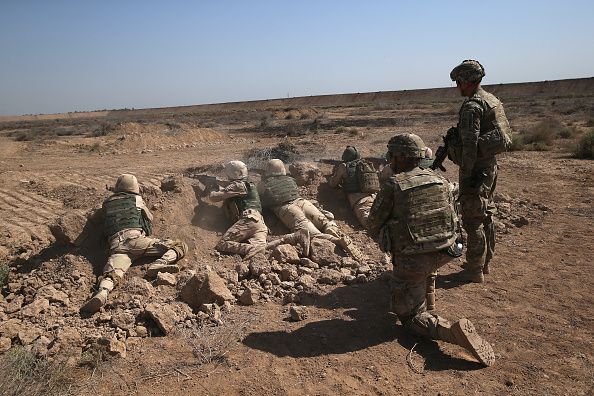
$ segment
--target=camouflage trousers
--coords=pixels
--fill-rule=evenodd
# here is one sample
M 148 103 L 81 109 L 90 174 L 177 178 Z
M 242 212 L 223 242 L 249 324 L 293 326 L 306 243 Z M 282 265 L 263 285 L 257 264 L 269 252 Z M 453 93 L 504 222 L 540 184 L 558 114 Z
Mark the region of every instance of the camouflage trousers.
M 184 256 L 187 250 L 187 246 L 181 242 L 168 239 L 159 239 L 146 236 L 143 231 L 135 229 L 127 229 L 119 232 L 110 237 L 109 241 L 110 249 L 110 254 L 103 271 L 104 277 L 109 277 L 116 283 L 120 281 L 124 276 L 125 272 L 130 268 L 132 261 L 142 257 L 159 257 L 168 264 L 171 264 Z
M 367 226 L 367 220 L 376 195 L 374 194 L 369 196 L 364 197 L 357 201 L 352 205 L 352 209 L 355 216 L 361 225 L 366 228 Z
M 326 233 L 331 235 L 338 236 L 338 227 L 336 223 L 327 217 L 324 213 L 308 200 L 302 198 L 298 198 L 284 205 L 271 208 L 275 214 L 281 221 L 292 233 L 303 229 L 307 229 L 312 237 L 322 233 Z
M 447 320 L 427 311 L 426 297 L 428 285 L 432 280 L 439 268 L 450 262 L 453 258 L 444 252 L 413 255 L 393 255 L 393 269 L 391 281 L 391 309 L 398 317 L 404 326 L 410 331 L 419 335 L 435 339 L 439 338 L 437 332 L 439 325 L 449 324 Z
M 472 187 L 461 184 L 459 197 L 461 217 L 463 226 L 467 234 L 467 251 L 466 253 L 467 269 L 472 272 L 481 272 L 485 264 L 488 264 L 493 256 L 495 248 L 495 228 L 492 216 L 497 213 L 493 201 L 493 197 L 496 186 L 497 176 L 497 163 L 483 169 L 487 175 L 480 186 L 476 187 Z
M 238 254 L 244 256 L 257 250 L 264 251 L 266 247 L 268 230 L 261 213 L 256 210 L 248 209 L 242 213 L 240 219 L 229 228 L 224 234 L 216 246 L 216 249 L 222 252 L 234 254 Z

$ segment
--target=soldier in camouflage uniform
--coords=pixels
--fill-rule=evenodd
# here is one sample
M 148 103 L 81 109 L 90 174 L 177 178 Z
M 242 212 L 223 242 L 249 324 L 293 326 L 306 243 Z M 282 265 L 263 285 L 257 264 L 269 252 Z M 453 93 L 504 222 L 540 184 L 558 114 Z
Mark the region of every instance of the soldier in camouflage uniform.
M 499 131 L 505 139 L 509 139 L 511 130 L 501 102 L 494 96 L 481 88 L 480 83 L 485 74 L 483 66 L 475 60 L 465 60 L 451 71 L 450 76 L 456 83 L 462 96 L 468 97 L 462 105 L 459 114 L 458 135 L 454 142 L 450 142 L 449 158 L 459 166 L 460 201 L 462 222 L 467 234 L 468 246 L 466 254 L 466 262 L 462 274 L 465 279 L 479 283 L 484 282 L 484 274 L 489 274 L 489 263 L 495 250 L 495 230 L 492 216 L 497 212 L 493 202 L 493 196 L 496 185 L 498 169 L 496 157 L 489 147 L 481 145 L 484 137 L 489 136 L 492 131 Z
M 98 311 L 107 301 L 108 294 L 122 278 L 131 265 L 133 260 L 143 257 L 161 257 L 148 267 L 146 275 L 149 278 L 154 278 L 160 272 L 178 273 L 179 268 L 175 263 L 187 253 L 187 246 L 184 242 L 177 240 L 151 238 L 151 224 L 153 217 L 140 195 L 138 182 L 135 176 L 130 174 L 123 174 L 117 180 L 113 195 L 105 200 L 98 215 L 104 218 L 104 233 L 108 240 L 110 254 L 102 275 L 99 279 L 98 292 L 80 309 L 83 313 L 92 314 Z
M 329 212 L 323 212 L 309 201 L 300 197 L 297 184 L 293 178 L 287 175 L 284 163 L 278 159 L 271 159 L 267 165 L 265 175 L 259 187 L 263 206 L 270 208 L 286 227 L 291 231 L 308 230 L 312 238 L 322 238 L 330 240 L 342 248 L 359 262 L 365 258 L 348 237 L 340 232 L 337 223 L 328 217 L 333 215 Z
M 359 153 L 354 146 L 347 146 L 342 155 L 342 163 L 338 165 L 332 176 L 329 180 L 329 185 L 334 188 L 341 186 L 346 196 L 346 198 L 357 219 L 362 226 L 366 227 L 367 218 L 375 197 L 375 193 L 369 192 L 363 192 L 361 188 L 360 181 L 357 174 L 357 166 L 361 158 Z M 377 173 L 373 172 L 374 184 L 370 190 L 375 190 L 374 192 L 379 189 L 379 181 Z
M 247 259 L 258 253 L 264 253 L 266 249 L 271 249 L 278 245 L 285 243 L 301 245 L 302 255 L 308 256 L 310 240 L 309 231 L 304 230 L 283 236 L 279 239 L 267 243 L 268 229 L 261 214 L 262 208 L 258 192 L 254 183 L 248 180 L 248 173 L 246 165 L 240 161 L 230 161 L 225 166 L 225 172 L 231 183 L 221 191 L 214 191 L 210 193 L 209 197 L 213 202 L 224 201 L 223 207 L 228 218 L 234 221 L 233 225 L 228 229 L 217 244 L 216 249 L 222 252 L 242 255 Z
M 425 152 L 425 146 L 421 138 L 413 134 L 400 134 L 392 137 L 388 144 L 390 163 L 395 175 L 382 185 L 373 205 L 368 221 L 368 232 L 373 238 L 381 234 L 383 248 L 393 254 L 392 293 L 392 311 L 397 315 L 403 326 L 413 333 L 433 339 L 440 340 L 459 345 L 465 348 L 482 363 L 490 367 L 494 362 L 494 354 L 490 345 L 479 336 L 471 322 L 465 318 L 453 323 L 426 310 L 426 290 L 428 278 L 440 267 L 447 264 L 459 251 L 456 241 L 454 200 L 448 181 L 431 170 L 420 168 L 419 163 Z

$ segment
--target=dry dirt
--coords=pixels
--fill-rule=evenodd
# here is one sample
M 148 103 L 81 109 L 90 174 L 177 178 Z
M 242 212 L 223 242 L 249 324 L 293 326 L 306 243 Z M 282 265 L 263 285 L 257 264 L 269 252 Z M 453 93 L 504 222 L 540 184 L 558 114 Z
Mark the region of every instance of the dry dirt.
M 0 299 L 0 327 L 12 318 L 24 319 L 20 309 L 33 301 L 44 281 L 67 293 L 69 301 L 52 304 L 42 314 L 27 320 L 50 340 L 61 340 L 60 328 L 74 326 L 82 339 L 113 335 L 126 339 L 109 314 L 125 307 L 135 314 L 141 310 L 137 305 L 154 301 L 172 306 L 186 316 L 167 337 L 155 330 L 152 337 L 133 336 L 125 357 L 109 359 L 89 367 L 80 363 L 85 347 L 73 351 L 71 394 L 157 394 L 259 395 L 328 394 L 432 394 L 590 395 L 594 393 L 594 285 L 591 256 L 594 246 L 594 161 L 572 159 L 568 151 L 575 139 L 590 128 L 594 115 L 594 80 L 586 79 L 573 81 L 502 85 L 493 89 L 505 103 L 513 130 L 520 132 L 551 116 L 574 128 L 575 137 L 555 140 L 548 151 L 519 151 L 501 155 L 498 185 L 499 229 L 496 254 L 486 284 L 462 284 L 456 278 L 460 262 L 454 262 L 439 272 L 437 313 L 449 319 L 468 317 L 493 345 L 498 359 L 492 368 L 481 368 L 459 347 L 418 339 L 405 333 L 388 308 L 389 291 L 381 253 L 346 208 L 344 198 L 321 180 L 302 191 L 334 213 L 341 227 L 368 255 L 373 269 L 362 283 L 330 285 L 317 284 L 298 293 L 299 303 L 308 307 L 306 320 L 292 322 L 282 297 L 272 295 L 251 306 L 234 305 L 219 321 L 201 320 L 176 299 L 178 289 L 168 286 L 155 287 L 148 301 L 135 302 L 129 295 L 139 294 L 131 280 L 118 288 L 102 318 L 81 319 L 76 308 L 87 298 L 106 257 L 100 246 L 89 243 L 80 248 L 57 246 L 48 226 L 71 212 L 84 213 L 100 204 L 119 173 L 134 172 L 142 183 L 150 207 L 155 211 L 155 235 L 185 239 L 191 251 L 180 263 L 182 269 L 202 271 L 209 265 L 227 280 L 240 259 L 216 254 L 213 247 L 228 225 L 220 208 L 200 199 L 189 186 L 197 183 L 188 175 L 197 170 L 216 174 L 227 159 L 244 159 L 257 167 L 256 152 L 263 156 L 280 143 L 293 149 L 292 160 L 316 161 L 322 158 L 339 158 L 346 143 L 357 146 L 364 155 L 383 156 L 388 138 L 397 132 L 416 132 L 435 150 L 444 131 L 455 122 L 461 100 L 452 89 L 312 98 L 170 109 L 89 113 L 78 117 L 11 117 L 0 121 L 0 259 L 13 267 Z M 182 190 L 161 192 L 161 180 L 170 175 L 180 177 Z M 146 261 L 128 271 L 128 279 L 140 280 L 146 267 Z M 35 347 L 35 351 L 58 360 L 69 348 L 59 348 L 53 353 Z M 50 131 L 65 124 L 75 132 L 55 137 Z M 111 123 L 105 135 L 90 133 L 96 124 Z M 456 180 L 455 165 L 446 162 L 448 178 Z M 13 336 L 12 345 L 27 344 L 27 336 Z M 268 218 L 273 233 L 285 232 L 279 224 Z M 318 162 L 319 169 L 327 176 L 333 167 Z M 419 374 L 411 369 L 406 360 L 413 346 L 412 361 Z M 18 131 L 28 134 L 21 142 L 14 139 Z M 46 131 L 44 138 L 35 138 L 36 128 Z

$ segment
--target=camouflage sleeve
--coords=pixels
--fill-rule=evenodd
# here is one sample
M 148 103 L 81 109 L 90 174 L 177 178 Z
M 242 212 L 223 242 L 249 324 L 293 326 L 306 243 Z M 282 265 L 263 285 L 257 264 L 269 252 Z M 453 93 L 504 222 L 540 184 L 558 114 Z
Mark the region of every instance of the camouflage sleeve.
M 395 186 L 392 179 L 388 179 L 382 186 L 375 199 L 367 221 L 368 234 L 373 238 L 379 235 L 381 229 L 389 219 L 393 211 L 394 197 L 394 190 Z
M 343 162 L 337 166 L 337 167 L 335 171 L 331 177 L 329 181 L 329 185 L 333 188 L 337 188 L 342 182 L 344 178 L 346 175 L 346 166 Z
M 209 194 L 209 199 L 214 202 L 217 202 L 236 197 L 245 196 L 247 195 L 247 190 L 243 182 L 236 181 L 231 183 L 221 191 L 214 191 Z
M 477 146 L 480 129 L 480 121 L 482 114 L 482 109 L 479 104 L 472 100 L 465 102 L 460 112 L 459 131 L 462 143 L 462 163 L 460 167 L 460 182 L 470 179 L 472 175 L 472 171 L 476 160 L 478 147 Z

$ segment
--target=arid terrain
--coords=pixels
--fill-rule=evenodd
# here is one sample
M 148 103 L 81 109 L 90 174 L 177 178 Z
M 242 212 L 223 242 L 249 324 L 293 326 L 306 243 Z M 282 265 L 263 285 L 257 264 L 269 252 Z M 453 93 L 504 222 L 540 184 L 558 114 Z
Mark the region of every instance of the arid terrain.
M 486 86 L 503 101 L 516 138 L 516 150 L 500 155 L 496 202 L 499 211 L 496 255 L 484 285 L 459 282 L 460 260 L 441 269 L 437 282 L 437 313 L 449 319 L 468 317 L 496 350 L 497 363 L 484 369 L 459 347 L 415 338 L 405 332 L 389 309 L 389 264 L 346 206 L 343 195 L 325 183 L 333 168 L 319 159 L 339 159 L 346 144 L 355 145 L 364 156 L 383 158 L 388 139 L 397 132 L 417 133 L 435 151 L 447 129 L 455 124 L 462 99 L 453 88 L 327 96 L 158 109 L 109 111 L 0 118 L 0 279 L 4 282 L 0 299 L 0 394 L 165 395 L 187 394 L 226 395 L 429 394 L 594 395 L 594 281 L 591 256 L 594 249 L 594 161 L 571 155 L 582 136 L 594 128 L 594 82 L 594 78 Z M 229 224 L 219 206 L 200 196 L 203 189 L 195 174 L 222 176 L 222 164 L 235 158 L 247 163 L 255 179 L 264 160 L 278 157 L 290 164 L 306 162 L 318 168 L 301 192 L 334 214 L 341 228 L 364 252 L 369 260 L 359 265 L 338 250 L 292 263 L 260 256 L 251 263 L 215 252 L 214 246 Z M 106 309 L 90 318 L 80 316 L 78 309 L 90 295 L 107 255 L 91 216 L 81 237 L 79 233 L 92 210 L 99 207 L 118 175 L 124 172 L 136 173 L 149 208 L 153 211 L 155 236 L 184 239 L 190 248 L 173 283 L 143 280 L 148 261 L 139 260 L 111 295 Z M 205 276 L 222 279 L 235 299 L 230 303 L 191 308 L 182 295 L 193 281 L 204 283 Z M 295 304 L 306 306 L 306 319 L 292 321 L 288 310 Z M 269 215 L 265 216 L 273 237 L 287 231 Z M 457 166 L 446 160 L 446 177 L 457 182 Z M 248 289 L 257 291 L 252 301 L 235 301 Z

